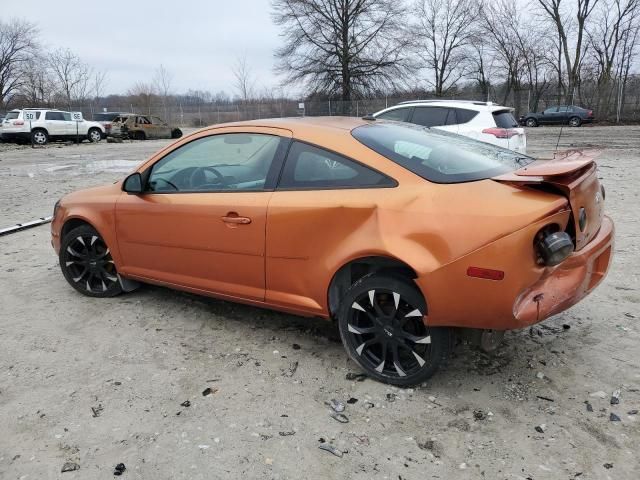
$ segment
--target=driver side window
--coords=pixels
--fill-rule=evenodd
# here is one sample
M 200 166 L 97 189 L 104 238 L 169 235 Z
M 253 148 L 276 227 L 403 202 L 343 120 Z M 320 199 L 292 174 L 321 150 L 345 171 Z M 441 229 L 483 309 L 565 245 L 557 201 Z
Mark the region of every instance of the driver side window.
M 249 133 L 230 133 L 209 136 L 192 141 L 171 152 L 153 165 L 146 187 L 147 191 L 161 193 L 227 191 L 257 191 L 264 190 L 271 167 L 281 142 L 280 136 Z

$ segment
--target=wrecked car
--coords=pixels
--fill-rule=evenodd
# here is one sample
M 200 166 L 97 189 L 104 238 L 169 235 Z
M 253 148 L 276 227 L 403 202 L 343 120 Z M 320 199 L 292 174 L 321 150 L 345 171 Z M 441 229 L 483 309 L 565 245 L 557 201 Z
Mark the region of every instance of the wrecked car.
M 115 117 L 111 122 L 111 126 L 108 135 L 114 137 L 123 137 L 136 140 L 157 139 L 176 139 L 182 137 L 182 131 L 177 126 L 172 126 L 157 116 L 134 114 L 122 114 Z
M 432 376 L 449 354 L 454 332 L 476 332 L 486 344 L 505 330 L 527 327 L 571 307 L 592 291 L 606 276 L 612 257 L 614 225 L 604 213 L 605 191 L 597 178 L 594 159 L 580 152 L 553 160 L 540 160 L 448 132 L 384 120 L 337 117 L 308 117 L 241 122 L 204 128 L 161 150 L 118 183 L 67 194 L 56 204 L 51 228 L 53 245 L 65 278 L 75 290 L 91 297 L 109 297 L 134 289 L 144 282 L 300 315 L 336 319 L 346 352 L 371 378 L 397 385 L 417 384 Z

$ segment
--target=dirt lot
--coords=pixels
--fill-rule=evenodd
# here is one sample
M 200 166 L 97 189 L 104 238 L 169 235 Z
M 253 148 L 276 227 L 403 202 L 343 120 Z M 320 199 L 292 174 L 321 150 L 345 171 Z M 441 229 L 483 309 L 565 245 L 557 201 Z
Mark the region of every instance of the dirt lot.
M 598 165 L 607 190 L 607 210 L 617 224 L 614 266 L 606 282 L 581 304 L 532 330 L 509 332 L 500 350 L 491 357 L 461 344 L 447 369 L 421 388 L 401 390 L 371 381 L 346 380 L 346 373 L 359 371 L 347 358 L 331 326 L 322 320 L 306 319 L 148 286 L 135 292 L 104 301 L 83 297 L 65 283 L 50 245 L 48 225 L 0 238 L 0 479 L 80 479 L 111 478 L 115 464 L 127 464 L 123 478 L 162 479 L 263 478 L 500 479 L 640 479 L 640 415 L 628 413 L 640 408 L 640 262 L 639 187 L 640 127 L 595 127 L 564 130 L 559 148 L 590 146 L 605 147 Z M 37 149 L 0 145 L 0 226 L 50 214 L 54 203 L 62 194 L 82 187 L 114 181 L 168 141 L 56 147 Z M 559 129 L 542 128 L 529 131 L 530 152 L 537 154 L 554 150 Z M 325 400 L 357 398 L 346 406 L 347 425 L 331 420 Z M 319 449 L 322 440 L 348 452 L 339 458 Z M 65 462 L 77 463 L 79 471 L 60 473 Z M 620 404 L 610 405 L 611 393 L 620 388 Z M 609 421 L 612 412 L 622 421 Z M 203 397 L 206 387 L 215 393 Z

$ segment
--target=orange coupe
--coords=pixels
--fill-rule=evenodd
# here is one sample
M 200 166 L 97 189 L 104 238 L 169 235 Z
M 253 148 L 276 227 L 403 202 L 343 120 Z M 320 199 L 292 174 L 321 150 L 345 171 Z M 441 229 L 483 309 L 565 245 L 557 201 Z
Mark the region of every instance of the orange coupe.
M 129 291 L 146 282 L 302 315 L 337 319 L 345 350 L 372 378 L 398 385 L 416 384 L 431 376 L 449 353 L 452 332 L 471 332 L 487 347 L 506 330 L 528 326 L 567 309 L 592 291 L 604 279 L 611 260 L 614 235 L 613 222 L 603 214 L 605 191 L 598 181 L 594 160 L 578 153 L 546 162 L 457 135 L 407 124 L 364 118 L 333 117 L 261 120 L 214 126 L 193 133 L 160 150 L 121 182 L 68 194 L 56 203 L 51 238 L 65 278 L 76 290 L 92 297 L 106 297 Z

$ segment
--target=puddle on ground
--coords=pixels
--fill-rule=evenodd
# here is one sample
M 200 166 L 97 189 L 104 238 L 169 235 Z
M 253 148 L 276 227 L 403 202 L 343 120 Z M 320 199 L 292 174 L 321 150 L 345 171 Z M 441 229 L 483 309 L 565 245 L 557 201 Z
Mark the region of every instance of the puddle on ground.
M 15 166 L 0 169 L 0 176 L 6 176 L 33 177 L 42 175 L 46 176 L 51 175 L 79 176 L 88 174 L 115 173 L 124 174 L 133 171 L 141 162 L 137 161 L 121 160 L 102 160 L 100 161 L 92 161 L 85 163 L 68 163 L 64 164 L 52 163 L 43 163 Z

